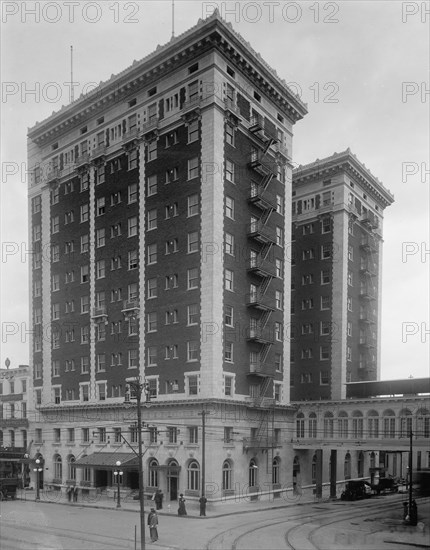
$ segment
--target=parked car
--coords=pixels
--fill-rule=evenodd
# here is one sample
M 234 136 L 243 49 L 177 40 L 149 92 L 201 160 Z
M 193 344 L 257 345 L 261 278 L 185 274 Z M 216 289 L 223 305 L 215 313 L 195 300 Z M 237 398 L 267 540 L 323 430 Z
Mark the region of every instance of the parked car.
M 382 491 L 385 491 L 398 492 L 398 485 L 394 478 L 390 478 L 381 477 L 379 480 L 378 484 L 376 484 L 372 485 L 372 489 L 379 495 Z
M 368 498 L 374 494 L 373 490 L 371 486 L 367 481 L 361 480 L 352 480 L 347 482 L 344 490 L 341 495 L 341 500 L 355 500 L 363 498 Z

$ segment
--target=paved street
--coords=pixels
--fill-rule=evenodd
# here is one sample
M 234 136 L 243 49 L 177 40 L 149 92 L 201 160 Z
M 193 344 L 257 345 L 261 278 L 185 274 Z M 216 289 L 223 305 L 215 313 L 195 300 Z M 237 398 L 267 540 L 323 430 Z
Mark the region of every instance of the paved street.
M 160 515 L 159 538 L 158 543 L 151 543 L 147 535 L 147 549 L 157 548 L 177 550 L 253 549 L 338 550 L 362 548 L 378 550 L 385 549 L 430 548 L 429 529 L 430 498 L 419 502 L 419 525 L 415 527 L 403 526 L 400 519 L 402 506 L 400 494 L 363 501 L 351 502 L 304 503 L 275 507 L 269 503 L 258 503 L 259 509 L 238 505 L 239 514 L 234 514 L 232 507 L 220 508 L 212 517 L 202 518 L 192 515 L 181 518 L 166 511 Z M 0 547 L 5 550 L 85 550 L 134 549 L 135 525 L 139 536 L 139 515 L 137 509 L 106 509 L 87 506 L 17 500 L 0 503 L 1 519 Z

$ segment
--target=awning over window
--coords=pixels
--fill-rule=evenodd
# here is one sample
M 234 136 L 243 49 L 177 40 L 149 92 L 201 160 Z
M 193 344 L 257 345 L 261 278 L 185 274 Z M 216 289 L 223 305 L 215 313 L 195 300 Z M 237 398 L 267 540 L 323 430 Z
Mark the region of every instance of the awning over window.
M 115 452 L 117 453 L 98 452 L 80 458 L 74 462 L 74 467 L 85 467 L 107 469 L 116 468 L 116 462 L 121 461 L 121 469 L 129 468 L 132 469 L 138 469 L 138 457 L 133 453 Z

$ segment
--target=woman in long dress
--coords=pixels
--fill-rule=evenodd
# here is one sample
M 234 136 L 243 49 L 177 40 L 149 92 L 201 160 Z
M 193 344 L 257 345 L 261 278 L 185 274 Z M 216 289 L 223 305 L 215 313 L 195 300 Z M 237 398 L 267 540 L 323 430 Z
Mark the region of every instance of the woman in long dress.
M 179 500 L 178 515 L 180 516 L 187 515 L 186 509 L 185 506 L 185 500 L 182 493 L 181 492 Z

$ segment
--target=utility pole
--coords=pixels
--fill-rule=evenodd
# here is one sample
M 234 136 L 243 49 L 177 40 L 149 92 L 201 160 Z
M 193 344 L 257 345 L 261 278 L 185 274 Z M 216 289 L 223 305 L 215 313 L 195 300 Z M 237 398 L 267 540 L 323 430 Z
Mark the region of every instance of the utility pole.
M 202 482 L 201 480 L 202 486 L 201 490 L 202 496 L 203 497 L 205 497 L 205 434 L 205 427 L 206 429 L 205 421 L 206 411 L 203 410 L 202 413 Z
M 147 394 L 148 387 L 147 383 L 141 383 L 139 379 L 135 381 L 127 381 L 128 385 L 133 389 L 136 397 L 137 405 L 137 418 L 138 450 L 139 478 L 139 491 L 140 513 L 141 544 L 141 550 L 145 550 L 146 546 L 145 539 L 145 524 L 144 501 L 144 491 L 143 468 L 142 434 L 142 420 L 141 401 L 142 393 Z

